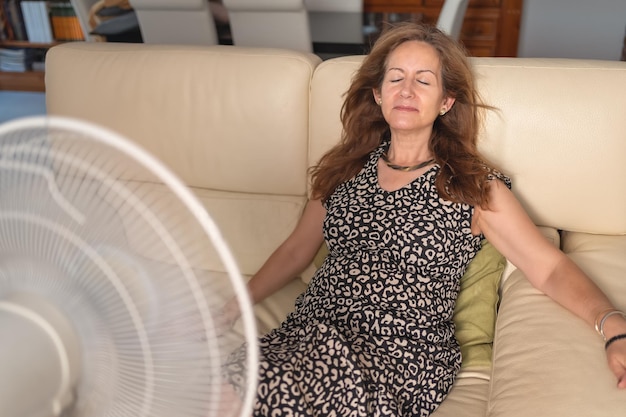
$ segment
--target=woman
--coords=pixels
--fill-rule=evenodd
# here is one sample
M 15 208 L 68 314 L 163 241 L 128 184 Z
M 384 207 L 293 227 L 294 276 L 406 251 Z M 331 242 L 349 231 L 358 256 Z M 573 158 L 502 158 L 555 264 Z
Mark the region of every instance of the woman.
M 567 257 L 543 238 L 509 189 L 509 180 L 481 159 L 476 147 L 481 108 L 469 63 L 462 48 L 436 28 L 403 23 L 383 33 L 353 79 L 342 108 L 343 140 L 326 154 L 312 171 L 312 195 L 295 230 L 248 283 L 252 300 L 257 303 L 286 284 L 309 265 L 324 239 L 331 252 L 297 302 L 295 310 L 279 328 L 261 338 L 261 369 L 255 416 L 286 410 L 285 415 L 392 416 L 430 416 L 446 396 L 460 367 L 461 357 L 451 320 L 462 274 L 486 238 L 528 277 L 532 284 L 613 339 L 606 353 L 620 387 L 626 387 L 626 335 L 625 314 L 615 311 L 605 295 Z

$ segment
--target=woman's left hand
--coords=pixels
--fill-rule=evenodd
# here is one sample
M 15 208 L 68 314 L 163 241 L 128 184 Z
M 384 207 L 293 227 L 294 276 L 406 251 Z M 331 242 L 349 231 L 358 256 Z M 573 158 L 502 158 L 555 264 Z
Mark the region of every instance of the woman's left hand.
M 618 388 L 626 389 L 626 338 L 611 343 L 606 352 L 609 366 L 612 371 L 617 378 L 618 383 L 617 384 Z

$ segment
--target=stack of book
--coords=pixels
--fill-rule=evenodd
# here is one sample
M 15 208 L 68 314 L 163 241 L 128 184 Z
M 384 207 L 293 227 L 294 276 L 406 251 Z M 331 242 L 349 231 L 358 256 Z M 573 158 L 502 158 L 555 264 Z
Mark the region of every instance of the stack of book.
M 28 55 L 29 55 L 25 49 L 10 49 L 0 48 L 0 71 L 15 72 L 24 72 L 29 68 L 30 64 Z

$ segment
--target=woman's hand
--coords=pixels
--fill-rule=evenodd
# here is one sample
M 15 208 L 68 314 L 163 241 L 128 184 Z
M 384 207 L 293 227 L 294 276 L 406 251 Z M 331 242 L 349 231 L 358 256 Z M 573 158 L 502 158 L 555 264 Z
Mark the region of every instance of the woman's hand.
M 607 350 L 607 358 L 609 366 L 611 370 L 617 378 L 618 383 L 617 384 L 618 388 L 626 389 L 626 338 L 611 343 Z
M 617 310 L 614 310 L 606 320 L 602 320 L 601 326 L 601 332 L 606 338 L 606 349 L 607 359 L 609 367 L 616 377 L 618 382 L 617 383 L 618 388 L 626 389 L 626 316 Z
M 215 316 L 215 327 L 217 335 L 223 335 L 231 331 L 234 325 L 239 318 L 241 314 L 239 307 L 238 301 L 236 298 L 232 298 L 219 310 Z

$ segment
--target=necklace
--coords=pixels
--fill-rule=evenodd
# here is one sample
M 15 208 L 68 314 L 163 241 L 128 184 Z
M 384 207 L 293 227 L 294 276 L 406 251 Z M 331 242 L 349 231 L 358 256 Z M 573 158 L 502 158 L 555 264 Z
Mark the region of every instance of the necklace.
M 434 158 L 415 165 L 409 166 L 404 166 L 393 164 L 388 158 L 386 152 L 383 152 L 381 156 L 382 160 L 385 162 L 388 167 L 392 169 L 401 171 L 406 172 L 414 171 L 429 165 L 435 162 Z

